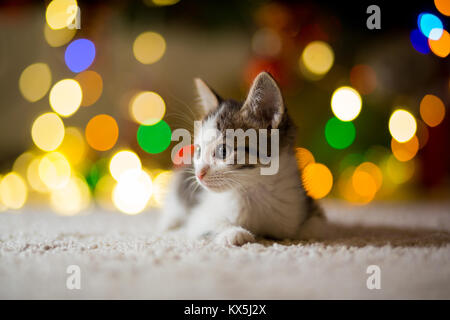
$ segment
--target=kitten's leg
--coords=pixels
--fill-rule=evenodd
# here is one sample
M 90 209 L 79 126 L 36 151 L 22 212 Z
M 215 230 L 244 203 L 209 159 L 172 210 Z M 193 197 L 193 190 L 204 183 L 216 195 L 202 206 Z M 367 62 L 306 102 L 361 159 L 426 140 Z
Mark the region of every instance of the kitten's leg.
M 190 191 L 194 191 L 195 186 L 192 185 L 191 172 L 188 168 L 184 168 L 175 171 L 169 186 L 169 190 L 165 200 L 164 206 L 161 217 L 160 216 L 157 229 L 159 233 L 180 227 L 186 220 L 189 209 L 194 201 L 195 193 Z
M 215 240 L 214 238 L 215 243 L 226 246 L 239 246 L 243 245 L 247 243 L 255 242 L 255 238 L 253 234 L 247 230 L 239 226 L 231 226 L 226 228 L 222 231 L 216 235 Z

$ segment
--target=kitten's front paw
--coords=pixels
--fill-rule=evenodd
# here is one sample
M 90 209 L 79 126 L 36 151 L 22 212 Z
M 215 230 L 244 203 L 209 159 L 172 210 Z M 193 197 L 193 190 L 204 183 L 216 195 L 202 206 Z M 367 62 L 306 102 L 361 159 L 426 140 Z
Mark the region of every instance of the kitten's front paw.
M 230 227 L 216 236 L 215 241 L 218 244 L 225 246 L 240 246 L 246 243 L 253 242 L 256 240 L 252 233 L 240 227 Z

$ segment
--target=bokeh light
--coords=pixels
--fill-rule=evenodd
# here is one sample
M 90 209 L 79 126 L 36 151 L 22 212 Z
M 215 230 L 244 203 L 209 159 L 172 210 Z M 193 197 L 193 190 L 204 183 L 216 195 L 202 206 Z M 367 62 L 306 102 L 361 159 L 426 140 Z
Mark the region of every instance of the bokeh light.
M 334 53 L 331 47 L 326 43 L 322 41 L 313 41 L 306 46 L 301 56 L 300 63 L 300 69 L 306 68 L 306 70 L 314 75 L 318 76 L 322 76 L 326 74 L 331 68 L 334 62 Z
M 170 171 L 163 171 L 156 175 L 156 176 L 153 181 L 153 198 L 154 202 L 157 207 L 162 207 L 166 198 L 168 192 L 169 184 L 173 175 L 174 174 Z
M 158 122 L 163 118 L 166 110 L 166 106 L 164 101 L 161 96 L 154 92 L 148 91 L 138 93 L 138 94 L 133 97 L 130 103 L 130 112 L 134 120 L 141 124 L 150 125 L 156 124 Z
M 54 190 L 62 188 L 69 182 L 71 175 L 71 168 L 69 163 L 65 157 L 61 153 L 57 152 L 52 152 L 43 156 L 39 164 L 38 173 L 39 171 L 39 176 L 42 181 L 50 190 Z
M 50 28 L 55 30 L 64 28 L 68 26 L 72 23 L 73 19 L 71 19 L 74 15 L 72 8 L 74 8 L 78 5 L 76 0 L 53 0 L 48 4 L 46 11 L 46 19 L 47 23 Z
M 137 154 L 132 151 L 125 150 L 116 153 L 111 159 L 109 167 L 111 175 L 115 180 L 119 181 L 122 174 L 129 170 L 141 170 L 142 166 L 141 162 Z
M 141 125 L 137 132 L 137 139 L 138 143 L 142 149 L 148 153 L 154 154 L 162 152 L 167 149 L 171 142 L 171 130 L 168 124 L 163 120 L 162 120 L 157 123 L 153 125 Z
M 396 159 L 400 161 L 408 161 L 412 159 L 417 153 L 419 149 L 419 141 L 418 139 L 415 135 L 414 137 L 406 142 L 402 143 L 401 143 L 394 139 L 391 140 L 391 146 L 392 152 Z
M 311 163 L 305 167 L 302 174 L 302 178 L 303 184 L 308 195 L 315 199 L 319 199 L 325 197 L 331 190 L 333 183 L 333 177 L 330 170 L 324 165 L 319 163 Z
M 86 127 L 85 132 L 86 139 L 89 145 L 94 149 L 100 151 L 105 151 L 110 149 L 116 144 L 119 134 L 119 129 L 116 120 L 112 117 L 103 113 L 92 118 L 88 123 Z
M 36 157 L 30 163 L 27 169 L 27 175 L 26 175 L 28 183 L 32 189 L 33 190 L 40 193 L 45 193 L 49 192 L 49 190 L 42 180 L 39 175 L 39 167 L 41 159 L 42 158 Z
M 398 160 L 392 154 L 384 160 L 382 165 L 385 169 L 387 176 L 392 183 L 397 184 L 402 184 L 408 181 L 413 177 L 415 170 L 415 164 L 414 160 L 406 161 L 407 162 L 402 162 Z
M 65 28 L 57 30 L 54 30 L 49 27 L 48 24 L 45 24 L 44 29 L 44 36 L 47 43 L 52 47 L 59 47 L 64 45 L 71 41 L 74 36 L 75 36 L 76 32 L 77 29 L 71 29 Z
M 129 170 L 122 174 L 113 191 L 113 202 L 117 209 L 124 213 L 132 215 L 140 213 L 146 208 L 147 204 L 151 197 L 152 193 L 152 181 L 149 175 L 144 170 Z
M 308 165 L 312 163 L 315 163 L 315 159 L 313 155 L 308 149 L 299 147 L 297 148 L 296 149 L 296 154 L 295 152 L 298 167 L 301 171 L 302 170 Z
M 90 200 L 90 191 L 88 186 L 85 181 L 81 178 L 77 177 L 72 177 L 62 188 L 52 191 L 50 198 L 50 204 L 54 211 L 63 215 L 70 216 L 74 215 L 85 209 L 89 206 Z
M 65 131 L 64 125 L 62 120 L 57 114 L 53 113 L 45 113 L 37 118 L 33 123 L 31 133 L 33 141 L 37 147 L 44 151 L 52 151 L 58 148 L 64 139 Z
M 450 34 L 445 30 L 444 30 L 441 37 L 440 38 L 435 40 L 431 39 L 428 39 L 428 43 L 432 52 L 437 56 L 442 58 L 446 58 L 449 55 L 450 51 Z
M 420 30 L 426 37 L 433 40 L 437 40 L 442 36 L 443 30 L 443 25 L 440 19 L 436 16 L 432 14 L 428 13 L 421 13 L 418 17 L 417 23 Z
M 173 5 L 179 2 L 181 0 L 145 0 L 143 1 L 147 4 L 151 4 L 159 6 L 166 6 Z
M 94 190 L 94 194 L 96 202 L 100 205 L 103 209 L 111 211 L 115 209 L 113 202 L 113 190 L 115 186 L 116 182 L 108 173 L 100 178 L 97 183 Z
M 29 165 L 34 158 L 34 156 L 32 152 L 27 152 L 22 153 L 15 161 L 14 160 L 12 171 L 17 173 L 21 175 L 22 177 L 26 177 L 27 173 L 27 169 Z
M 14 172 L 10 172 L 1 179 L 0 184 L 0 198 L 2 203 L 8 208 L 17 210 L 24 206 L 27 199 L 28 194 L 28 190 L 25 182 L 23 178 L 18 174 Z
M 421 149 L 428 143 L 429 137 L 429 130 L 427 126 L 422 120 L 418 119 L 417 122 L 417 126 L 416 135 L 418 139 L 419 143 L 419 149 Z
M 351 122 L 344 122 L 334 117 L 327 121 L 325 128 L 325 136 L 327 141 L 330 146 L 336 149 L 344 149 L 351 145 L 355 139 L 356 135 L 356 130 L 354 124 Z
M 430 52 L 430 50 L 428 42 L 428 38 L 418 29 L 416 29 L 410 32 L 410 40 L 412 45 L 414 49 L 420 53 L 425 54 L 426 54 Z
M 69 160 L 72 165 L 77 165 L 81 163 L 85 159 L 86 151 L 86 145 L 83 134 L 79 128 L 75 127 L 68 127 L 65 131 L 65 135 L 62 143 L 58 149 L 58 151 L 62 153 Z
M 75 77 L 75 79 L 81 87 L 82 91 L 82 97 L 81 106 L 90 106 L 94 104 L 100 97 L 102 93 L 103 89 L 103 81 L 101 76 L 96 72 L 91 70 L 87 70 L 80 73 Z
M 334 91 L 331 100 L 331 106 L 332 110 L 336 117 L 342 121 L 350 121 L 355 119 L 359 114 L 361 110 L 362 105 L 362 101 L 361 97 L 358 92 L 354 89 L 350 87 L 340 87 Z
M 63 79 L 56 83 L 52 88 L 49 95 L 50 105 L 55 112 L 64 117 L 68 117 L 75 113 L 81 105 L 82 97 L 82 92 L 81 87 L 77 81 L 72 79 Z
M 373 68 L 367 65 L 356 65 L 351 69 L 350 76 L 350 81 L 353 87 L 361 93 L 365 95 L 369 94 L 373 92 L 377 86 L 377 79 L 376 74 Z
M 255 53 L 259 55 L 266 56 L 275 56 L 279 54 L 281 50 L 282 44 L 280 37 L 277 32 L 272 29 L 268 28 L 263 28 L 256 31 L 252 38 L 252 48 Z
M 441 99 L 434 95 L 428 94 L 421 100 L 420 107 L 420 114 L 424 122 L 430 127 L 434 127 L 440 124 L 443 120 L 445 116 L 445 106 Z
M 34 63 L 23 70 L 20 76 L 19 81 L 19 89 L 21 93 L 25 99 L 31 102 L 35 102 L 41 99 L 45 96 L 49 89 L 51 85 L 52 77 L 50 69 L 47 64 L 43 63 Z
M 143 64 L 151 64 L 156 62 L 160 60 L 164 54 L 166 49 L 166 43 L 163 37 L 159 33 L 149 31 L 140 34 L 135 40 L 133 44 L 133 52 L 136 59 Z
M 355 170 L 355 172 L 365 172 L 369 174 L 373 179 L 375 183 L 376 191 L 377 191 L 381 188 L 383 181 L 383 175 L 381 169 L 374 163 L 368 161 L 361 163 Z
M 389 130 L 393 138 L 399 142 L 405 142 L 413 138 L 415 134 L 417 127 L 416 121 L 414 117 L 411 113 L 407 111 L 402 109 L 398 109 L 393 112 L 389 120 Z
M 91 66 L 94 61 L 96 52 L 94 43 L 87 39 L 77 39 L 69 44 L 66 49 L 65 54 L 65 61 L 68 68 L 73 72 L 78 73 L 85 70 Z
M 435 4 L 437 10 L 442 14 L 448 16 L 450 16 L 450 1 L 446 0 L 434 0 L 434 4 Z

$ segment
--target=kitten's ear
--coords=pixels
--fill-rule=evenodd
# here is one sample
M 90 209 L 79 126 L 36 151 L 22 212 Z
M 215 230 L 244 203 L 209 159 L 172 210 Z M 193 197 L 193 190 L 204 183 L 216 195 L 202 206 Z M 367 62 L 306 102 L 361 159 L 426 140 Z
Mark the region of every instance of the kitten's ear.
M 252 122 L 258 121 L 262 127 L 266 127 L 270 126 L 273 128 L 277 128 L 281 122 L 285 109 L 281 92 L 277 84 L 270 74 L 266 72 L 261 72 L 254 80 L 246 100 L 241 110 L 243 117 L 248 117 L 252 118 Z
M 218 107 L 221 100 L 221 98 L 202 80 L 198 78 L 195 78 L 194 81 L 200 100 L 200 104 L 202 109 L 203 115 L 205 115 L 214 110 Z

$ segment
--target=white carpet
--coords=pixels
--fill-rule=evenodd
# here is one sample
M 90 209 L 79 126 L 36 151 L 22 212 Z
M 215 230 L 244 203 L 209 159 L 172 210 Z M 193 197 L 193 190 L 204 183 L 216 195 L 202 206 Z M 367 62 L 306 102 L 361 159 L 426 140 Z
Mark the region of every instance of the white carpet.
M 88 298 L 167 299 L 317 299 L 356 298 L 371 299 L 436 298 L 450 299 L 450 204 L 376 204 L 365 207 L 350 207 L 332 202 L 325 205 L 328 218 L 348 225 L 361 224 L 367 227 L 362 227 L 329 231 L 319 240 L 304 242 L 273 242 L 266 240 L 236 248 L 223 248 L 205 241 L 187 241 L 180 231 L 162 236 L 151 235 L 158 212 L 149 212 L 136 216 L 127 216 L 109 212 L 93 212 L 87 215 L 72 217 L 60 217 L 45 211 L 31 210 L 20 213 L 0 213 L 0 299 L 26 298 L 37 299 L 47 298 L 70 299 Z M 66 268 L 70 265 L 79 265 L 81 269 L 81 290 L 66 289 Z M 381 290 L 369 290 L 366 286 L 368 265 L 378 265 L 381 269 Z M 401 231 L 394 228 L 421 228 L 415 231 Z

